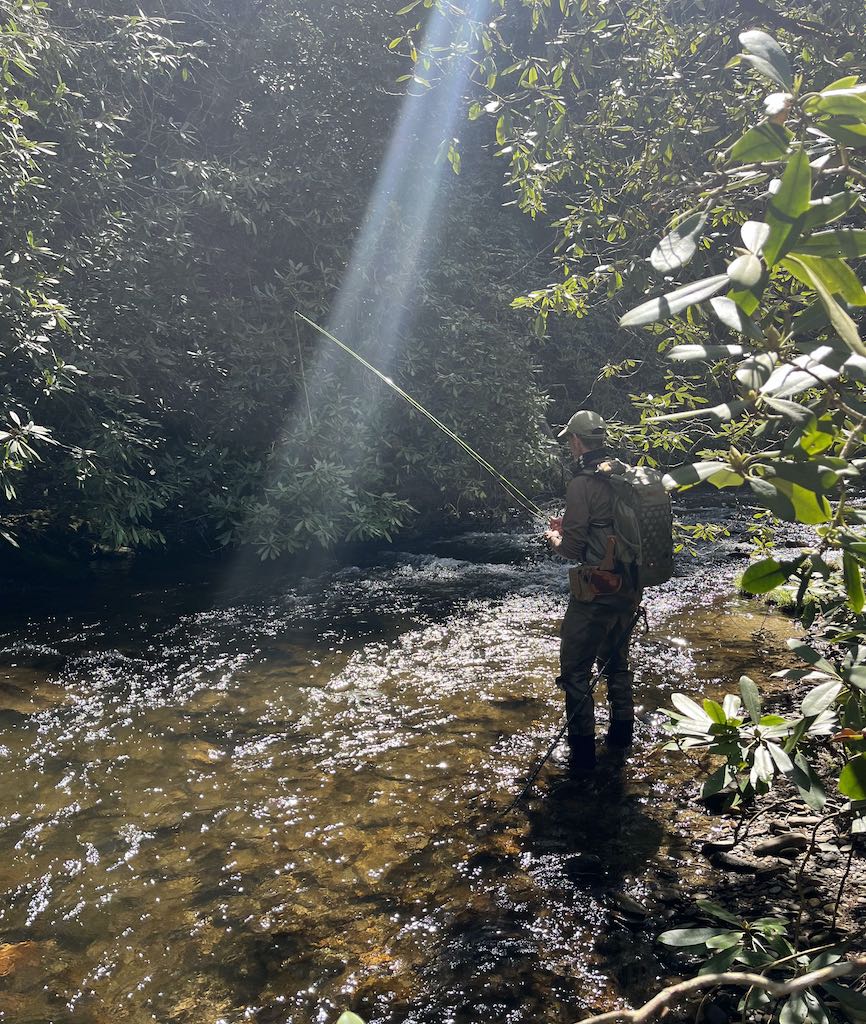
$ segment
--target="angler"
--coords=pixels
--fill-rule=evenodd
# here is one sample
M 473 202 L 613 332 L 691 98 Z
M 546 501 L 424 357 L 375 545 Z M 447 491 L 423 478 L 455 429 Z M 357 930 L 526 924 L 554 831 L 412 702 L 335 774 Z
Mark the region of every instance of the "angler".
M 558 437 L 566 438 L 574 460 L 573 477 L 568 486 L 564 516 L 551 519 L 546 535 L 550 547 L 561 556 L 578 563 L 569 570 L 570 598 L 561 629 L 559 686 L 564 690 L 571 775 L 583 776 L 596 766 L 594 689 L 593 666 L 606 677 L 611 719 L 605 742 L 612 748 L 625 749 L 632 745 L 634 725 L 633 677 L 629 663 L 629 646 L 644 588 L 669 580 L 672 574 L 672 520 L 670 498 L 664 488 L 661 474 L 643 467 L 630 467 L 611 456 L 606 446 L 606 424 L 602 417 L 588 410 L 576 411 Z

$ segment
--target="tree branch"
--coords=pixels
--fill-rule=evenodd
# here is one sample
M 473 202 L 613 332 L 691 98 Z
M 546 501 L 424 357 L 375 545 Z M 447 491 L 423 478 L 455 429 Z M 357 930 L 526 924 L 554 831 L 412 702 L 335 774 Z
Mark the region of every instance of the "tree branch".
M 653 1019 L 670 1006 L 677 1004 L 690 995 L 701 990 L 726 985 L 759 988 L 778 998 L 801 992 L 837 978 L 866 972 L 866 957 L 860 957 L 809 973 L 784 983 L 773 981 L 761 975 L 749 972 L 726 972 L 701 975 L 673 985 L 660 991 L 649 1001 L 635 1010 L 621 1009 L 586 1018 L 579 1024 L 642 1024 Z

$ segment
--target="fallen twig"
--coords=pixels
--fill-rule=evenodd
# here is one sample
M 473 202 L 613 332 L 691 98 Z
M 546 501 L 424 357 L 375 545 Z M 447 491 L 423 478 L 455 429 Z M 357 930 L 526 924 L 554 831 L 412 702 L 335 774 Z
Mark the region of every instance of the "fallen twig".
M 806 974 L 786 982 L 775 982 L 761 975 L 749 972 L 725 972 L 700 975 L 663 989 L 644 1005 L 634 1010 L 621 1009 L 586 1018 L 580 1024 L 617 1024 L 622 1021 L 631 1024 L 643 1024 L 659 1015 L 662 1011 L 700 990 L 727 985 L 760 988 L 775 997 L 782 997 L 798 993 L 837 978 L 866 972 L 866 957 L 860 957 Z

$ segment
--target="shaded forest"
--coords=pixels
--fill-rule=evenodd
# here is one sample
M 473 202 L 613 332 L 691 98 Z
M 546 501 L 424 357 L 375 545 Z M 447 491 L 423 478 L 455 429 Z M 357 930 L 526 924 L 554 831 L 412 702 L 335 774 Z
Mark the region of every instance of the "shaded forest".
M 341 286 L 400 107 L 400 60 L 384 46 L 398 26 L 383 5 L 305 5 L 196 3 L 170 17 L 161 5 L 3 4 L 3 358 L 0 372 L 5 400 L 3 533 L 25 546 L 39 536 L 83 551 L 159 545 L 252 546 L 262 557 L 392 534 L 434 505 L 445 517 L 489 505 L 492 490 L 429 429 L 353 369 L 333 360 L 322 370 L 309 415 L 301 392 L 302 362 L 292 317 L 295 308 L 324 321 Z M 397 302 L 412 302 L 401 326 L 397 373 L 420 399 L 528 486 L 540 486 L 549 464 L 544 392 L 530 323 L 508 307 L 543 235 L 502 203 L 500 170 L 480 152 L 456 177 L 447 164 L 420 169 L 441 196 L 407 293 L 394 295 L 395 255 L 379 251 L 363 263 L 364 301 L 345 330 L 373 361 L 385 359 L 376 335 Z M 409 211 L 397 199 L 380 205 L 393 239 Z M 300 346 L 310 367 L 319 359 L 316 339 L 304 335 Z M 420 140 L 408 137 L 404 161 L 422 159 Z

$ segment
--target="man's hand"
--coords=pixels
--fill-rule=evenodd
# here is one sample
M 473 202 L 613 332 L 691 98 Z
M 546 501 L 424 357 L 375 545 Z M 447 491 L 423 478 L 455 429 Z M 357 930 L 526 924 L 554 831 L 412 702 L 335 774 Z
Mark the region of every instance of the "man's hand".
M 562 533 L 563 520 L 562 516 L 549 518 L 549 532 Z
M 561 545 L 563 537 L 561 531 L 557 529 L 550 528 L 545 532 L 544 536 L 548 544 L 552 550 L 557 550 Z

